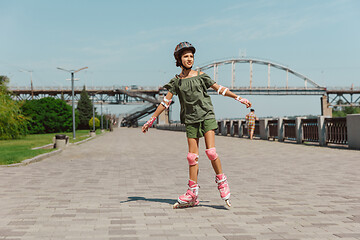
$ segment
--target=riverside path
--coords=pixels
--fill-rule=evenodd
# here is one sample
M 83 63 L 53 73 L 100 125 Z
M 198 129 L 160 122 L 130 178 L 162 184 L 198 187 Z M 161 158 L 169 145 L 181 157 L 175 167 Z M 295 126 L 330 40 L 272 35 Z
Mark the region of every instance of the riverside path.
M 38 162 L 25 166 L 0 168 L 0 239 L 37 239 L 112 239 L 207 239 L 239 239 L 243 240 L 258 239 L 278 240 L 283 239 L 360 239 L 360 152 L 358 151 L 256 140 L 216 136 L 216 146 L 231 188 L 232 208 L 227 208 L 219 196 L 210 162 L 205 155 L 203 139 L 200 140 L 199 207 L 183 209 L 171 209 L 177 197 L 185 192 L 188 178 L 187 151 L 185 133 L 152 129 L 146 134 L 142 134 L 139 128 L 121 128 L 79 145 L 70 146 L 60 153 Z

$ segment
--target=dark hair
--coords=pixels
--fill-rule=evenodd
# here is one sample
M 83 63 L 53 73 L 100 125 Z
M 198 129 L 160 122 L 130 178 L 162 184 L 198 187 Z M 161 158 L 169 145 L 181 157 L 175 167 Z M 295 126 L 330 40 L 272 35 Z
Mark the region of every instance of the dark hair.
M 250 109 L 251 112 L 255 112 L 255 110 L 254 109 Z

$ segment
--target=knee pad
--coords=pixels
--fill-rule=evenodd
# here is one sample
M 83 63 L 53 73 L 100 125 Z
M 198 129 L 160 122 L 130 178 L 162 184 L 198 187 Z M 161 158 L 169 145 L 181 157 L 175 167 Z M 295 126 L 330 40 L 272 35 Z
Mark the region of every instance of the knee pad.
M 193 153 L 191 153 L 189 152 L 187 156 L 187 159 L 189 163 L 189 166 L 193 166 L 197 164 L 197 160 L 199 156 L 197 154 Z
M 209 160 L 213 161 L 217 159 L 218 158 L 218 154 L 216 153 L 216 149 L 214 146 L 213 148 L 207 149 L 205 151 L 206 155 L 208 156 Z

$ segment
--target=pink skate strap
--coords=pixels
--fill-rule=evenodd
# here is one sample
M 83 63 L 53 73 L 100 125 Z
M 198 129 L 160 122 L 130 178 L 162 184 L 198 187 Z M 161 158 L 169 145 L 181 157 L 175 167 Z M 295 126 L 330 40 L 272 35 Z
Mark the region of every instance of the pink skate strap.
M 186 193 L 187 194 L 194 198 L 196 197 L 195 193 L 192 193 L 194 192 L 190 190 L 192 189 L 188 189 Z
M 192 187 L 197 184 L 196 182 L 190 179 L 189 182 L 188 186 L 189 184 L 189 187 Z
M 221 183 L 227 180 L 227 179 L 224 173 L 222 174 L 216 175 L 216 181 L 217 183 Z

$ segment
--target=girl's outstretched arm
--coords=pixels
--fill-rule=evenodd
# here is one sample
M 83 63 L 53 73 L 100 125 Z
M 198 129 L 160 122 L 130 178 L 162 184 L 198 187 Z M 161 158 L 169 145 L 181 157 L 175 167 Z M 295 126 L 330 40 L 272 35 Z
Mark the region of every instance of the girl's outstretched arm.
M 150 128 L 153 124 L 156 119 L 165 109 L 169 108 L 169 107 L 171 104 L 172 99 L 173 95 L 171 92 L 168 92 L 166 96 L 164 98 L 160 105 L 159 105 L 154 113 L 150 119 L 144 124 L 142 128 L 142 132 L 145 133 L 149 130 L 147 129 Z
M 212 90 L 213 89 L 220 95 L 227 96 L 233 98 L 238 101 L 244 104 L 248 109 L 252 105 L 250 101 L 244 98 L 242 98 L 233 93 L 227 88 L 217 84 L 218 83 L 216 83 L 211 86 Z

